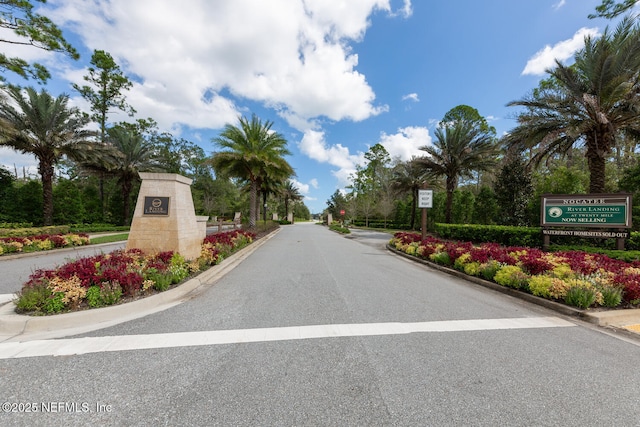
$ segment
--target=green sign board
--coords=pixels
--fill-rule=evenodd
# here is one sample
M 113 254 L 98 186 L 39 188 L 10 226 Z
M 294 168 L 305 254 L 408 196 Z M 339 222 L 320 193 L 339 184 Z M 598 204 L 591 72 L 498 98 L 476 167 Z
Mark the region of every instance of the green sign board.
M 541 225 L 544 227 L 555 226 L 580 227 L 627 228 L 631 227 L 631 196 L 626 194 L 593 194 L 589 195 L 542 195 Z

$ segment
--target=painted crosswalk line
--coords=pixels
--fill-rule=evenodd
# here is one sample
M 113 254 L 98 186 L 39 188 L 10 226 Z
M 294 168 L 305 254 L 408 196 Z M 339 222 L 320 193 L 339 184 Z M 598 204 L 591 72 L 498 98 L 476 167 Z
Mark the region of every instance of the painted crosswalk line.
M 0 359 L 52 356 L 66 356 L 93 353 L 183 347 L 297 340 L 326 338 L 395 335 L 414 333 L 436 333 L 449 332 L 567 327 L 576 326 L 572 323 L 557 317 L 527 317 L 519 318 L 460 320 L 405 323 L 394 323 L 335 324 L 248 329 L 187 332 L 76 338 L 0 343 Z

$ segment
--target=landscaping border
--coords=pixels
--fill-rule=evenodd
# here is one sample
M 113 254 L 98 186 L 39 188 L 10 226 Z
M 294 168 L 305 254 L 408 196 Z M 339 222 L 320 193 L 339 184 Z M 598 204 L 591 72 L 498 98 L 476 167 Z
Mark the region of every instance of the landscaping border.
M 24 315 L 15 313 L 15 306 L 11 301 L 0 306 L 0 342 L 39 339 L 47 339 L 84 333 L 112 326 L 149 315 L 153 313 L 165 310 L 195 297 L 209 288 L 275 235 L 280 229 L 278 228 L 224 259 L 220 264 L 215 265 L 177 286 L 166 291 L 130 302 L 104 307 L 46 316 L 36 316 Z
M 599 311 L 589 310 L 584 310 L 569 306 L 497 284 L 475 276 L 471 276 L 457 270 L 440 265 L 427 260 L 421 259 L 398 250 L 389 244 L 387 244 L 386 249 L 395 254 L 465 280 L 482 286 L 526 301 L 555 311 L 561 314 L 578 318 L 593 324 L 600 326 L 612 327 L 619 331 L 629 332 L 621 327 L 621 323 L 631 324 L 636 323 L 640 323 L 640 309 L 623 309 Z M 635 333 L 633 337 L 638 337 Z

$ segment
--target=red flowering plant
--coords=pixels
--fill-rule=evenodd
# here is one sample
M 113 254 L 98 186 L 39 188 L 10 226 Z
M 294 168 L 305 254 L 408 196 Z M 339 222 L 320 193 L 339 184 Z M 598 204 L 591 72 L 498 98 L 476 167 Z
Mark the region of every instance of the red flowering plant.
M 45 234 L 27 237 L 6 237 L 0 238 L 0 255 L 19 252 L 30 252 L 47 250 L 59 248 L 86 245 L 90 244 L 90 240 L 87 234 L 82 233 L 78 234 L 68 234 L 64 235 L 60 234 L 55 235 Z
M 536 248 L 516 247 L 506 247 L 493 243 L 475 245 L 469 242 L 452 242 L 430 237 L 423 240 L 415 233 L 400 232 L 395 234 L 390 243 L 396 250 L 441 264 L 453 267 L 470 275 L 477 276 L 542 297 L 553 299 L 583 308 L 594 306 L 613 307 L 619 306 L 623 302 L 632 305 L 640 305 L 640 261 L 630 263 L 613 259 L 601 254 L 590 254 L 580 251 L 571 251 L 548 253 Z
M 204 240 L 203 247 L 201 256 L 211 260 L 212 265 L 219 262 L 235 250 L 239 250 L 252 242 L 256 237 L 255 233 L 242 230 L 232 230 L 227 232 L 208 235 Z
M 226 255 L 245 246 L 253 241 L 255 234 L 239 230 L 208 236 L 202 243 L 201 255 L 197 260 L 187 261 L 180 254 L 169 251 L 147 254 L 138 249 L 120 250 L 105 254 L 81 258 L 54 269 L 43 269 L 35 271 L 23 286 L 16 302 L 16 311 L 37 314 L 53 314 L 71 309 L 99 307 L 116 303 L 123 297 L 133 298 L 159 291 L 163 291 L 194 274 L 220 262 L 222 258 L 220 254 L 223 249 Z

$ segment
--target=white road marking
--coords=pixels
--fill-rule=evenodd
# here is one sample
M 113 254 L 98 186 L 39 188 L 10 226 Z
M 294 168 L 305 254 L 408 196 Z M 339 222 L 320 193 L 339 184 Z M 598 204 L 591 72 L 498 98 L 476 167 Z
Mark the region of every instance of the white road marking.
M 15 299 L 17 295 L 13 294 L 0 294 L 0 304 L 5 304 L 3 303 L 9 302 Z
M 400 323 L 337 324 L 233 330 L 203 331 L 141 335 L 132 335 L 43 340 L 0 343 L 0 359 L 52 356 L 66 356 L 92 353 L 182 347 L 310 339 L 344 337 L 390 335 L 414 333 L 521 329 L 542 328 L 571 327 L 576 325 L 568 321 L 555 317 L 531 317 L 527 318 L 487 319 Z

